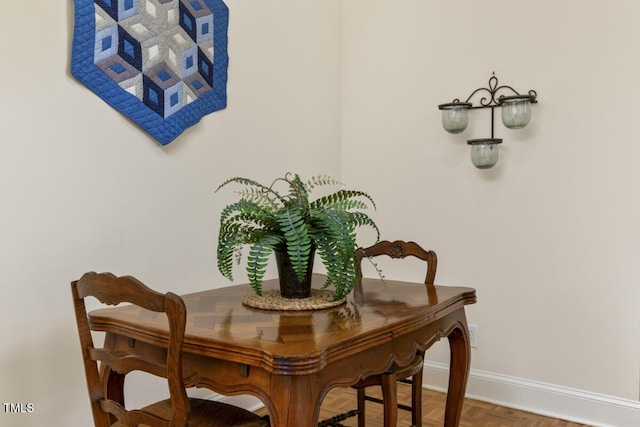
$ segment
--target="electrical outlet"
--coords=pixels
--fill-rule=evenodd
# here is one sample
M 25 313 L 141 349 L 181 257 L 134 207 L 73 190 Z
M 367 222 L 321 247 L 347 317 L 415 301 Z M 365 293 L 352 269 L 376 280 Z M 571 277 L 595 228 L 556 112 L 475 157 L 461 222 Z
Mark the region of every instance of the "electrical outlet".
M 472 348 L 477 348 L 478 346 L 478 325 L 474 324 L 469 324 L 468 327 L 469 330 L 470 344 Z

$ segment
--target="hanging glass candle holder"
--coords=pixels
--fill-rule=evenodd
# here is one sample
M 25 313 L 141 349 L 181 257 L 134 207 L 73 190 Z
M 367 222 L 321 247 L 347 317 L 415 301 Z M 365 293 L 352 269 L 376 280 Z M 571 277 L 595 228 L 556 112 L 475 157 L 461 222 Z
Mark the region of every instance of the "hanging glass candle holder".
M 508 85 L 499 85 L 497 78 L 493 72 L 486 87 L 481 87 L 475 90 L 462 103 L 459 98 L 454 98 L 453 102 L 438 105 L 439 110 L 442 110 L 442 125 L 447 132 L 455 134 L 460 133 L 466 129 L 468 122 L 468 110 L 490 109 L 491 138 L 473 139 L 467 141 L 471 148 L 471 158 L 473 165 L 480 169 L 486 169 L 491 168 L 497 164 L 499 156 L 499 146 L 503 139 L 494 138 L 495 122 L 495 108 L 501 109 L 502 121 L 505 126 L 510 129 L 521 129 L 528 125 L 531 119 L 531 104 L 537 103 L 537 94 L 535 90 L 529 90 L 527 94 L 521 94 Z
M 502 144 L 502 139 L 487 138 L 485 139 L 472 139 L 467 142 L 471 147 L 471 160 L 474 166 L 480 169 L 486 169 L 491 168 L 496 165 L 499 157 L 499 153 L 498 144 Z
M 502 121 L 505 127 L 512 129 L 520 129 L 528 125 L 531 119 L 531 102 L 536 98 L 531 95 L 518 95 L 516 96 L 507 96 L 499 98 L 499 102 L 502 108 Z
M 439 105 L 438 109 L 442 110 L 442 124 L 445 130 L 450 133 L 455 134 L 461 133 L 466 129 L 468 122 L 468 111 L 472 105 L 471 103 L 454 102 Z

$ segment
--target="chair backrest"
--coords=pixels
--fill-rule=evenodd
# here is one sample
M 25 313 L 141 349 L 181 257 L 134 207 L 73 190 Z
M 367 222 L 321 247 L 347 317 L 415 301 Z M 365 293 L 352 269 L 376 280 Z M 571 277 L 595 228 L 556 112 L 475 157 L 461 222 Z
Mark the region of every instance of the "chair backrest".
M 186 427 L 190 408 L 184 385 L 182 373 L 182 346 L 184 338 L 186 318 L 186 310 L 183 300 L 173 293 L 161 294 L 151 289 L 133 277 L 127 276 L 117 277 L 112 274 L 90 272 L 85 274 L 78 280 L 71 283 L 72 293 L 88 388 L 94 420 L 96 427 L 111 427 L 110 418 L 114 417 L 122 424 L 129 426 L 147 425 L 155 427 Z M 170 334 L 167 352 L 166 363 L 162 364 L 148 360 L 141 356 L 117 354 L 104 348 L 96 348 L 92 338 L 84 300 L 87 297 L 94 297 L 102 303 L 109 305 L 117 305 L 121 303 L 130 303 L 151 311 L 166 313 Z M 124 375 L 136 370 L 167 378 L 172 408 L 171 419 L 164 419 L 141 410 L 126 410 L 122 403 L 105 397 L 105 386 L 102 381 L 97 361 L 101 363 L 100 370 L 108 369 Z
M 437 266 L 437 257 L 435 252 L 431 250 L 424 250 L 421 246 L 414 242 L 407 242 L 398 240 L 391 242 L 385 240 L 367 248 L 358 248 L 356 251 L 356 266 L 359 283 L 362 277 L 361 263 L 363 258 L 369 258 L 382 255 L 386 255 L 392 258 L 404 258 L 408 256 L 412 256 L 424 260 L 427 264 L 427 270 L 424 282 L 425 285 L 434 285 Z

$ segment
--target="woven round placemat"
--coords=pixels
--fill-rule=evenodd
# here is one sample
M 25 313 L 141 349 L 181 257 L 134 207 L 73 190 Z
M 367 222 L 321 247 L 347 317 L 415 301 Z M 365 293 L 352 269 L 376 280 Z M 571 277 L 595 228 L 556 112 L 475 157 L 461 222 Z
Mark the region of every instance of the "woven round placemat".
M 333 300 L 334 292 L 329 290 L 311 289 L 311 296 L 307 298 L 297 299 L 283 298 L 280 294 L 279 290 L 267 290 L 262 292 L 262 295 L 252 294 L 246 295 L 243 300 L 243 304 L 255 308 L 270 310 L 295 311 L 314 310 L 329 308 L 343 304 L 346 300 L 346 298 L 337 301 Z

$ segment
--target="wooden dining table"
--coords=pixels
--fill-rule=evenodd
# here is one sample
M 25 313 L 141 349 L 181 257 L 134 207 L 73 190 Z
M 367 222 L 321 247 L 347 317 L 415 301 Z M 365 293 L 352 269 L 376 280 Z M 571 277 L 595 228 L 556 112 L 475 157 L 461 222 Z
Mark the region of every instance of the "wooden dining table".
M 450 376 L 445 412 L 445 427 L 458 426 L 470 367 L 470 343 L 464 305 L 476 303 L 475 290 L 470 288 L 438 285 L 426 287 L 420 283 L 365 278 L 343 304 L 328 309 L 305 311 L 276 311 L 251 308 L 242 304 L 243 297 L 252 291 L 249 285 L 236 285 L 211 289 L 182 296 L 187 308 L 187 322 L 183 353 L 184 382 L 189 386 L 205 387 L 224 395 L 250 394 L 258 397 L 268 408 L 272 427 L 311 427 L 317 425 L 320 405 L 327 392 L 334 387 L 347 387 L 370 375 L 382 373 L 394 364 L 403 365 L 410 364 L 418 351 L 425 350 L 442 338 L 448 338 L 451 354 Z M 89 315 L 93 330 L 105 331 L 105 347 L 133 354 L 145 354 L 161 361 L 165 358 L 168 339 L 168 327 L 163 316 L 132 306 L 93 310 Z M 124 377 L 114 372 L 103 372 L 108 378 L 107 394 L 111 398 L 122 401 Z M 313 275 L 314 288 L 322 286 L 325 278 L 321 275 Z M 263 289 L 277 288 L 277 280 L 264 281 Z

